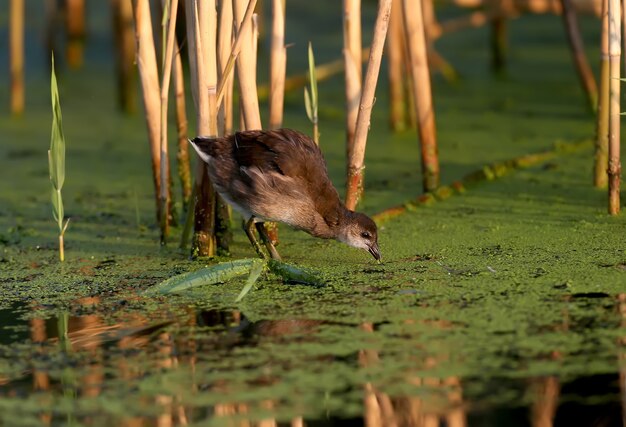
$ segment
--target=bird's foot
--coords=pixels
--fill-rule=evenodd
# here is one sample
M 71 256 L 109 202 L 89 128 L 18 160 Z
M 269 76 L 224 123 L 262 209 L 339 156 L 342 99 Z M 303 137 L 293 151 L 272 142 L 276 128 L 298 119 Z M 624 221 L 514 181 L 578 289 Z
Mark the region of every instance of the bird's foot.
M 254 229 L 255 223 L 254 218 L 250 218 L 244 225 L 244 230 L 250 241 L 253 247 L 257 253 L 262 259 L 267 260 L 268 256 L 263 250 L 256 237 L 254 234 Z M 262 223 L 257 223 L 262 226 Z M 258 229 L 258 224 L 256 228 Z
M 254 223 L 260 236 L 270 255 L 272 259 L 276 260 L 281 261 L 282 259 L 275 247 L 271 239 L 268 235 L 264 223 Z

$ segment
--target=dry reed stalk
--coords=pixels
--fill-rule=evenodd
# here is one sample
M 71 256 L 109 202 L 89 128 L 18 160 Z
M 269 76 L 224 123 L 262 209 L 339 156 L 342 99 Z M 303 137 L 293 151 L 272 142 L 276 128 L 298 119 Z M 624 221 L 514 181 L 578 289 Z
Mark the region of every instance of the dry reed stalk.
M 364 158 L 372 108 L 374 103 L 375 93 L 389 21 L 391 10 L 391 0 L 379 0 L 378 8 L 370 54 L 361 97 L 355 132 L 354 143 L 349 147 L 348 160 L 346 202 L 348 209 L 354 210 L 361 196 L 363 185 Z
M 185 99 L 184 75 L 178 42 L 175 42 L 175 48 L 173 70 L 174 92 L 176 109 L 177 137 L 177 156 L 178 174 L 181 184 L 182 191 L 183 211 L 187 212 L 192 194 L 191 169 L 188 148 L 188 123 Z
M 358 108 L 361 97 L 362 83 L 362 59 L 361 55 L 362 51 L 361 16 L 361 0 L 343 0 L 343 51 L 345 66 L 346 114 L 346 142 L 347 152 L 350 152 L 351 147 L 354 143 L 354 139 L 357 117 L 359 112 Z
M 410 0 L 403 0 L 404 19 L 408 49 L 411 62 L 411 72 L 413 83 L 413 96 L 417 118 L 418 130 L 421 147 L 421 154 L 423 181 L 423 190 L 427 192 L 435 190 L 439 185 L 439 168 L 434 109 L 431 90 L 430 75 L 428 67 L 426 42 L 421 7 Z
M 11 0 L 10 7 L 9 29 L 10 33 L 9 38 L 10 38 L 9 47 L 10 51 L 11 99 L 11 112 L 14 114 L 22 114 L 24 110 L 25 97 L 24 78 L 24 0 Z
M 208 125 L 206 107 L 209 102 L 203 102 L 206 94 L 200 92 L 199 86 L 198 63 L 198 52 L 196 48 L 196 8 L 194 0 L 185 0 L 184 6 L 187 49 L 189 66 L 191 92 L 196 114 L 196 135 L 202 135 L 208 132 Z M 187 247 L 193 226 L 195 227 L 194 217 L 199 199 L 203 197 L 199 195 L 202 182 L 197 180 L 199 175 L 202 181 L 204 168 L 203 163 L 200 159 L 196 159 L 196 165 L 191 195 L 182 233 L 181 236 L 180 248 L 183 249 Z M 195 240 L 191 250 L 192 256 L 196 253 Z M 204 252 L 204 250 L 199 250 L 196 252 Z M 208 253 L 211 249 L 206 250 Z
M 160 219 L 161 229 L 161 244 L 165 244 L 169 234 L 171 189 L 170 184 L 170 173 L 168 153 L 167 132 L 167 121 L 168 99 L 172 68 L 174 60 L 175 38 L 175 30 L 178 6 L 178 0 L 163 0 L 164 3 L 167 2 L 164 8 L 163 33 L 163 39 L 165 43 L 162 67 L 162 76 L 160 98 L 160 191 L 159 197 L 161 205 L 160 209 L 162 214 Z
M 251 58 L 251 62 L 254 66 L 249 73 L 252 77 L 254 81 L 256 87 L 257 73 L 258 44 L 259 36 L 259 22 L 258 15 L 255 13 L 252 18 L 252 39 Z M 258 96 L 256 96 L 257 102 L 258 105 Z
M 159 199 L 161 178 L 160 173 L 160 102 L 158 73 L 149 3 L 149 0 L 133 0 L 133 13 L 135 22 L 136 44 L 136 60 L 142 86 L 143 99 L 152 163 L 153 180 L 155 191 L 157 221 L 161 220 L 161 215 Z
M 609 196 L 608 210 L 610 215 L 617 215 L 620 211 L 620 177 L 621 173 L 620 152 L 620 94 L 621 38 L 621 9 L 620 0 L 609 0 L 608 12 L 609 28 L 609 57 L 610 79 L 609 118 L 608 171 Z
M 208 92 L 204 90 L 204 86 L 200 82 L 206 81 L 205 70 L 200 42 L 200 35 L 196 32 L 197 9 L 196 4 L 197 0 L 185 0 L 186 27 L 191 85 L 191 90 L 196 110 L 196 117 L 197 121 L 196 126 L 198 135 L 209 135 L 208 98 Z
M 257 0 L 250 0 L 247 5 L 243 19 L 238 19 L 235 11 L 235 13 L 237 33 L 227 62 L 223 72 L 224 76 L 228 77 L 232 71 L 239 54 L 244 38 L 250 37 L 246 35 L 251 31 L 252 19 Z M 221 105 L 222 99 L 224 95 L 227 82 L 227 79 L 222 79 L 218 88 L 217 95 L 217 102 L 218 106 Z M 233 5 L 239 4 L 239 2 L 244 0 L 233 0 Z M 239 8 L 243 7 L 242 3 Z
M 396 0 L 392 5 L 389 31 L 387 40 L 388 58 L 389 94 L 390 102 L 389 116 L 390 126 L 394 131 L 400 131 L 406 128 L 406 114 L 405 91 L 404 54 L 405 50 L 403 20 L 402 13 L 402 5 Z
M 234 76 L 231 72 L 227 77 L 224 74 L 233 42 L 233 18 L 232 1 L 225 0 L 220 2 L 219 8 L 218 57 L 218 63 L 219 81 L 224 80 L 225 85 L 223 103 L 219 106 L 218 119 L 218 132 L 222 135 L 227 135 L 233 132 L 233 90 Z
M 133 113 L 136 109 L 134 55 L 135 57 L 135 41 L 133 35 L 133 26 L 132 7 L 131 3 L 126 0 L 112 0 L 112 14 L 116 55 L 116 63 L 118 95 L 118 103 L 120 108 L 127 113 Z
M 252 52 L 252 62 L 254 66 L 250 74 L 253 74 L 253 78 L 255 83 L 255 98 L 258 106 L 258 92 L 256 92 L 256 84 L 257 72 L 256 72 L 258 52 L 258 42 L 260 31 L 259 20 L 259 16 L 255 13 L 252 20 L 252 45 L 253 43 Z M 268 221 L 264 223 L 264 227 L 269 238 L 274 245 L 278 245 L 279 241 L 278 228 L 278 223 Z M 281 115 L 280 122 L 282 122 L 282 103 L 280 113 Z M 284 63 L 286 67 L 286 55 Z
M 402 27 L 403 31 L 404 47 L 403 58 L 405 78 L 404 92 L 404 96 L 407 105 L 406 116 L 408 127 L 412 129 L 417 129 L 417 116 L 415 103 L 413 94 L 414 92 L 414 83 L 411 70 L 412 70 L 412 64 L 406 34 L 406 29 L 404 23 L 404 12 L 402 12 L 403 23 Z M 403 0 L 399 0 L 400 6 Z
M 561 0 L 563 11 L 562 16 L 574 64 L 582 87 L 587 97 L 591 110 L 595 112 L 597 108 L 598 96 L 598 90 L 594 75 L 588 62 L 584 50 L 584 46 L 572 0 Z
M 596 122 L 595 154 L 594 155 L 594 176 L 593 178 L 594 186 L 598 188 L 606 188 L 608 184 L 607 166 L 608 164 L 608 137 L 609 115 L 609 88 L 610 84 L 609 67 L 609 39 L 608 16 L 608 0 L 602 0 L 602 9 L 601 20 L 602 24 L 601 35 L 601 41 L 600 86 Z
M 216 101 L 217 69 L 216 34 L 217 16 L 215 0 L 204 1 L 192 0 L 186 0 L 186 13 L 188 49 L 192 79 L 192 88 L 197 115 L 197 134 L 205 136 L 217 136 L 217 105 Z M 192 249 L 192 254 L 199 256 L 215 256 L 217 246 L 216 229 L 216 195 L 209 181 L 205 163 L 198 158 L 195 176 L 194 201 L 194 235 Z
M 435 14 L 433 0 L 422 0 L 422 8 L 426 39 L 430 44 L 434 39 L 433 34 L 436 33 L 439 26 Z
M 237 58 L 237 71 L 239 86 L 241 115 L 243 123 L 242 129 L 249 130 L 262 129 L 262 125 L 259 107 L 256 82 L 257 52 L 258 31 L 257 14 L 252 15 L 252 24 L 250 30 L 243 26 L 242 21 L 245 15 L 244 9 L 247 0 L 235 0 L 233 4 L 236 28 L 237 33 L 242 39 L 240 55 Z M 267 222 L 265 226 L 269 237 L 274 244 L 278 244 L 278 228 L 275 223 Z
M 269 110 L 269 128 L 274 129 L 281 128 L 283 119 L 286 66 L 285 27 L 285 0 L 272 0 L 272 32 L 271 45 L 270 68 L 270 87 Z
M 492 68 L 494 72 L 503 72 L 506 64 L 506 53 L 508 45 L 507 34 L 507 13 L 506 13 L 509 2 L 508 0 L 489 0 L 490 13 L 492 17 L 491 22 L 490 37 L 492 56 Z
M 214 131 L 216 136 L 220 135 L 220 130 L 218 125 L 220 106 L 217 101 L 217 87 L 223 72 L 218 62 L 219 58 L 218 47 L 218 16 L 215 1 L 213 1 L 211 5 L 209 28 L 213 28 L 210 34 L 209 44 L 210 48 L 208 54 L 210 59 L 209 80 L 210 84 L 209 91 L 211 122 L 215 127 Z M 224 253 L 228 253 L 230 244 L 232 241 L 232 234 L 230 225 L 231 219 L 231 211 L 229 207 L 218 194 L 211 190 L 215 198 L 215 208 L 213 227 L 216 240 L 217 249 Z M 224 23 L 224 30 L 227 35 L 227 40 L 232 39 L 232 3 L 231 6 L 231 18 L 228 23 Z M 227 91 L 230 91 L 230 104 L 232 105 L 232 77 L 226 76 L 231 82 Z M 229 119 L 232 124 L 232 112 Z M 224 128 L 224 133 L 228 130 Z
M 241 102 L 241 100 L 240 99 L 238 103 L 239 115 L 239 129 L 243 130 L 246 128 L 243 110 L 243 106 Z
M 78 68 L 82 66 L 83 62 L 83 58 L 85 31 L 85 0 L 65 0 L 66 14 L 66 27 L 68 39 L 66 50 L 66 55 L 69 66 L 73 68 Z
M 492 69 L 496 72 L 502 72 L 504 69 L 506 64 L 507 38 L 507 20 L 500 15 L 492 20 L 490 37 L 491 41 L 492 59 Z
M 241 54 L 237 56 L 236 60 L 237 64 L 237 73 L 240 91 L 240 100 L 242 107 L 245 125 L 245 130 L 251 130 L 262 129 L 262 125 L 259 108 L 256 81 L 256 60 L 254 33 L 254 20 L 251 21 L 253 25 L 247 26 L 243 25 L 243 20 L 246 9 L 247 0 L 234 0 L 233 5 L 237 35 L 237 39 L 241 38 Z

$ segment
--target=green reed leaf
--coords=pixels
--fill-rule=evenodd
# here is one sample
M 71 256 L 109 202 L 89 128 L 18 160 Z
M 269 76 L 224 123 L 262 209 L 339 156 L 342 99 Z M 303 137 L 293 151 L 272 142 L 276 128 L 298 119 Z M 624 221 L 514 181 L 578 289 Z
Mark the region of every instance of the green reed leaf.
M 60 191 L 63 186 L 65 178 L 65 142 L 62 123 L 62 116 L 57 82 L 54 65 L 54 56 L 52 56 L 51 83 L 51 96 L 53 117 L 52 124 L 49 160 L 50 178 L 55 189 Z
M 179 275 L 170 278 L 146 290 L 147 294 L 171 294 L 198 287 L 224 282 L 233 278 L 239 276 L 249 273 L 256 264 L 263 264 L 264 262 L 259 259 L 243 259 L 230 262 L 226 262 Z
M 304 91 L 304 95 L 305 107 L 307 116 L 312 123 L 314 120 L 310 96 L 309 92 L 305 86 Z
M 317 79 L 315 63 L 314 55 L 312 45 L 309 41 L 308 50 L 309 72 L 309 77 L 311 89 L 311 100 L 313 115 L 312 115 L 317 122 L 318 102 L 318 98 Z
M 64 209 L 61 192 L 53 188 L 52 189 L 51 194 L 51 198 L 53 209 L 53 216 L 58 225 L 59 231 L 62 232 L 64 227 L 63 225 L 64 213 Z
M 254 264 L 251 269 L 250 274 L 244 287 L 234 302 L 238 302 L 242 300 L 252 288 L 257 281 L 260 275 L 267 264 L 264 260 L 263 262 L 258 262 Z
M 290 282 L 308 285 L 322 286 L 325 282 L 315 274 L 288 263 L 281 261 L 270 259 L 268 263 L 269 270 L 273 273 L 279 276 L 284 280 Z

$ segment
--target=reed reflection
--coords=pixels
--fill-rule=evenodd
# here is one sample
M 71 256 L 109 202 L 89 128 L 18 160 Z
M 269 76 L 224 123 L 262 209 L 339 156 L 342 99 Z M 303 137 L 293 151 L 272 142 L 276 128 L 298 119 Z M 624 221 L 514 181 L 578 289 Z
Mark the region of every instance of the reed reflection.
M 472 425 L 471 417 L 481 418 L 466 390 L 468 382 L 481 379 L 435 374 L 443 371 L 455 355 L 453 348 L 429 347 L 419 341 L 421 326 L 446 332 L 457 326 L 443 321 L 419 322 L 410 318 L 399 323 L 407 334 L 400 337 L 418 352 L 402 352 L 401 348 L 387 349 L 387 326 L 394 328 L 396 324 L 355 323 L 306 319 L 251 320 L 238 310 L 200 310 L 190 307 L 178 312 L 173 320 L 130 312 L 122 314 L 123 322 L 98 314 L 75 316 L 63 314 L 48 320 L 37 318 L 28 321 L 30 341 L 34 344 L 30 369 L 18 380 L 0 379 L 0 396 L 20 396 L 37 392 L 47 403 L 62 399 L 73 404 L 59 407 L 46 403 L 36 415 L 41 425 L 59 425 L 70 420 L 85 425 L 97 425 L 103 416 L 113 426 L 185 426 L 203 422 L 245 427 L 342 425 L 346 422 L 373 427 L 384 426 L 438 426 L 461 427 Z M 533 399 L 522 408 L 504 407 L 498 409 L 505 419 L 526 412 L 526 423 L 535 427 L 559 426 L 581 417 L 580 413 L 602 412 L 609 425 L 617 425 L 613 406 L 590 408 L 574 405 L 561 396 L 585 395 L 585 390 L 606 390 L 607 382 L 612 382 L 621 396 L 620 416 L 624 407 L 626 337 L 618 340 L 619 375 L 584 378 L 579 382 L 567 382 L 556 375 L 511 381 L 510 385 Z M 344 412 L 338 405 L 327 410 L 319 389 L 308 389 L 305 379 L 300 387 L 299 371 L 310 367 L 314 370 L 346 371 L 346 378 L 360 378 L 332 391 L 338 398 L 362 396 L 360 413 Z M 122 413 L 101 414 L 79 408 L 102 397 L 130 409 Z M 626 328 L 626 293 L 618 296 L 606 318 Z M 399 372 L 385 373 L 388 368 L 408 360 L 411 367 L 401 374 L 408 391 L 395 392 L 391 379 Z M 357 350 L 349 354 L 330 347 L 327 352 L 319 343 L 340 341 L 347 337 L 361 337 L 351 344 Z M 559 322 L 550 328 L 550 332 L 576 331 L 575 321 L 565 308 Z M 313 352 L 293 353 L 293 357 L 270 352 L 307 345 L 316 346 Z M 74 302 L 82 312 L 101 303 L 97 297 Z M 546 359 L 566 363 L 568 355 L 555 350 L 545 352 Z M 374 372 L 376 380 L 360 383 L 363 373 Z M 242 364 L 238 359 L 243 354 L 260 355 Z M 292 391 L 286 394 L 280 383 L 288 384 Z M 125 392 L 114 391 L 121 383 Z
M 381 427 L 385 426 L 398 427 L 406 426 L 425 427 L 436 427 L 442 425 L 453 427 L 465 427 L 467 423 L 464 405 L 461 381 L 456 375 L 442 378 L 432 377 L 424 377 L 412 372 L 407 372 L 405 379 L 407 383 L 429 391 L 421 397 L 407 395 L 403 396 L 392 396 L 385 392 L 381 388 L 370 382 L 364 383 L 364 409 L 363 416 L 364 424 L 368 427 Z M 362 367 L 366 367 L 385 362 L 376 350 L 369 349 L 359 351 L 359 363 Z M 443 354 L 435 357 L 429 357 L 422 361 L 423 369 L 428 370 L 434 369 L 439 361 L 447 359 L 449 355 Z M 363 323 L 359 327 L 366 332 L 375 333 L 375 326 L 371 323 Z M 408 318 L 404 323 L 411 324 L 415 322 Z M 439 396 L 444 396 L 443 401 Z

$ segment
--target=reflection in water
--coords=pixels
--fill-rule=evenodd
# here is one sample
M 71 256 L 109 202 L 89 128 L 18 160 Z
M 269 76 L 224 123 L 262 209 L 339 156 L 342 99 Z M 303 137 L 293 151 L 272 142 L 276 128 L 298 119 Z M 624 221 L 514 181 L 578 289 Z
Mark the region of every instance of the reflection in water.
M 0 425 L 13 425 L 10 420 L 49 426 L 75 423 L 83 425 L 156 426 L 219 425 L 256 427 L 350 425 L 382 426 L 461 427 L 476 425 L 502 425 L 543 427 L 579 425 L 624 426 L 626 336 L 618 337 L 616 368 L 619 374 L 571 378 L 548 375 L 526 379 L 482 378 L 481 372 L 447 373 L 456 351 L 453 345 L 440 345 L 420 337 L 426 332 L 452 333 L 456 327 L 452 322 L 403 320 L 396 325 L 365 323 L 341 323 L 310 319 L 251 320 L 237 310 L 197 311 L 190 307 L 176 317 L 152 319 L 137 313 L 127 313 L 122 321 L 112 322 L 97 314 L 73 316 L 61 312 L 56 318 L 27 320 L 27 333 L 21 332 L 25 323 L 15 319 L 0 326 L 13 331 L 10 341 L 5 334 L 0 349 Z M 484 393 L 498 393 L 502 389 L 529 398 L 509 399 L 501 403 L 484 404 Z M 613 318 L 626 329 L 626 293 L 610 307 Z M 553 328 L 558 333 L 581 327 L 566 309 Z M 542 352 L 548 362 L 563 362 L 568 356 L 557 351 Z M 98 306 L 98 298 L 78 300 L 76 305 Z M 0 318 L 9 319 L 7 312 L 0 312 Z
M 407 373 L 405 381 L 417 387 L 426 386 L 429 390 L 440 389 L 448 391 L 443 393 L 446 402 L 436 402 L 429 398 L 411 397 L 412 396 L 392 397 L 379 390 L 371 383 L 366 383 L 364 387 L 364 417 L 365 425 L 369 427 L 395 426 L 434 426 L 445 425 L 451 427 L 462 427 L 467 426 L 465 412 L 463 407 L 461 386 L 459 378 L 455 376 L 443 378 L 422 378 L 415 374 Z M 381 362 L 379 352 L 372 350 L 361 350 L 359 354 L 359 363 L 365 367 Z M 374 332 L 374 325 L 370 323 L 365 323 L 360 326 L 365 331 Z M 434 359 L 430 358 L 424 361 L 429 368 L 434 368 L 438 362 Z

